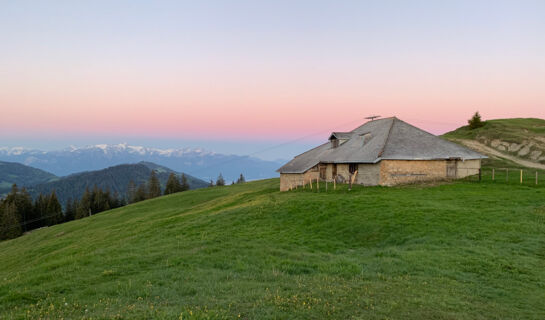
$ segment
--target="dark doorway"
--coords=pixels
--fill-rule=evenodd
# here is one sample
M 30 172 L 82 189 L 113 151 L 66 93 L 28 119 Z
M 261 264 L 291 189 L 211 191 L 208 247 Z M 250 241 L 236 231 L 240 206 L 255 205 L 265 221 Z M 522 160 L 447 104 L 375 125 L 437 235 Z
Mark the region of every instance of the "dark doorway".
M 447 160 L 447 178 L 456 178 L 456 160 Z
M 320 164 L 319 169 L 320 175 L 320 179 L 325 180 L 326 178 L 326 165 L 324 164 Z

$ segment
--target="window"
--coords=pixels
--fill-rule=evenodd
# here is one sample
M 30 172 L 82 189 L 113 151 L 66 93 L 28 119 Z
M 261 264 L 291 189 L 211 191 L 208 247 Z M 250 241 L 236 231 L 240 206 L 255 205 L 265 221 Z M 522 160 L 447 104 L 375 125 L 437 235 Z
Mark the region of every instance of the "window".
M 351 174 L 355 173 L 355 170 L 356 172 L 358 168 L 358 164 L 354 163 L 350 163 L 352 164 L 349 164 L 349 171 Z

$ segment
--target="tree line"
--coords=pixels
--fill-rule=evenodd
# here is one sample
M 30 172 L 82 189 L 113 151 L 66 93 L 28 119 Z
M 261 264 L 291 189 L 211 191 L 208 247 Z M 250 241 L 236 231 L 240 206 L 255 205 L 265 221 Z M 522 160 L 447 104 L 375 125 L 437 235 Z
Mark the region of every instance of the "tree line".
M 19 236 L 28 231 L 69 221 L 81 218 L 107 210 L 123 206 L 126 202 L 116 194 L 111 194 L 109 190 L 103 191 L 95 186 L 92 190 L 86 189 L 80 200 L 68 200 L 64 210 L 63 209 L 54 190 L 49 194 L 39 194 L 34 201 L 28 192 L 25 188 L 19 189 L 15 183 L 10 192 L 4 199 L 0 199 L 0 240 L 11 239 Z
M 112 193 L 108 190 L 102 190 L 95 185 L 92 189 L 86 188 L 80 199 L 66 201 L 64 211 L 54 190 L 49 194 L 39 194 L 34 201 L 25 188 L 19 189 L 15 183 L 10 192 L 4 199 L 0 199 L 0 240 L 11 239 L 19 236 L 26 232 L 36 229 L 82 218 L 96 214 L 100 212 L 124 206 L 128 203 L 133 203 L 165 195 L 186 191 L 190 189 L 187 177 L 183 173 L 179 181 L 174 173 L 170 173 L 163 192 L 160 183 L 155 171 L 153 169 L 147 182 L 136 185 L 133 180 L 129 182 L 127 198 L 122 197 L 116 192 Z M 211 185 L 222 186 L 226 184 L 221 172 L 215 184 L 211 180 Z M 239 184 L 246 182 L 242 173 L 235 183 Z
M 220 173 L 214 184 L 214 180 L 210 180 L 209 185 L 209 187 L 218 186 L 223 186 L 226 184 L 224 179 L 221 173 Z M 236 182 L 233 180 L 231 184 L 234 185 L 235 183 L 237 184 L 245 183 L 246 182 L 245 178 L 242 173 L 241 173 L 239 177 Z
M 155 171 L 153 170 L 150 175 L 150 177 L 147 182 L 142 183 L 138 185 L 132 180 L 129 182 L 128 191 L 128 202 L 133 203 L 165 195 L 186 191 L 190 189 L 190 187 L 186 175 L 182 173 L 180 181 L 174 173 L 170 173 L 166 183 L 164 192 L 162 192 L 160 182 Z

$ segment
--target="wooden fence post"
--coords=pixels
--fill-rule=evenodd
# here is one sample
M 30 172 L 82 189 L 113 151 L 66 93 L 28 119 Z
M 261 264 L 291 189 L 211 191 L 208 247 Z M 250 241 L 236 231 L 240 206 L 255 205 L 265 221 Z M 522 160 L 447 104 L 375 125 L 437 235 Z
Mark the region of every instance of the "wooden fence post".
M 318 179 L 317 177 L 316 182 L 317 191 L 319 191 L 319 177 Z
M 494 182 L 495 178 L 495 170 L 496 169 L 492 168 L 492 179 Z
M 334 186 L 334 190 L 336 190 L 336 177 L 335 175 L 333 182 Z
M 310 188 L 312 191 L 313 187 L 312 182 L 312 178 L 309 179 Z
M 521 168 L 520 173 L 520 182 L 522 185 L 523 179 L 523 171 Z

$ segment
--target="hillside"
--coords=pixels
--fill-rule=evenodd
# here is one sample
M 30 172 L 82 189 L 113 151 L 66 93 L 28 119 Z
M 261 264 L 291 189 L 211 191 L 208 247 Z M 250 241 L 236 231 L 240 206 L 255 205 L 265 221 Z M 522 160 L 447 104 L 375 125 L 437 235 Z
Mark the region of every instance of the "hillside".
M 129 183 L 132 179 L 137 185 L 148 181 L 152 170 L 156 170 L 159 179 L 164 190 L 169 173 L 181 174 L 162 166 L 147 162 L 141 162 L 136 164 L 125 164 L 111 167 L 101 170 L 85 172 L 74 174 L 51 181 L 33 186 L 29 188 L 30 195 L 36 196 L 40 193 L 48 194 L 54 189 L 61 203 L 65 204 L 68 199 L 79 199 L 87 188 L 92 189 L 95 185 L 103 190 L 109 189 L 113 193 L 117 192 L 121 196 L 126 196 Z M 206 187 L 208 183 L 192 176 L 186 175 L 191 189 Z
M 28 187 L 32 185 L 46 182 L 56 178 L 56 176 L 48 172 L 18 163 L 0 161 L 0 198 L 11 190 L 11 188 L 14 183 L 20 186 Z
M 463 144 L 477 151 L 484 153 L 492 159 L 484 162 L 484 164 L 494 164 L 512 166 L 521 166 L 545 169 L 545 120 L 533 118 L 515 118 L 509 119 L 486 120 L 483 127 L 471 130 L 468 126 L 464 126 L 443 135 L 444 138 Z
M 199 189 L 145 201 L 83 219 L 35 231 L 19 238 L 0 243 L 0 318 L 18 318 L 231 319 L 349 319 L 538 319 L 545 317 L 545 250 L 545 188 L 502 184 L 461 182 L 430 187 L 356 187 L 349 193 L 343 185 L 335 191 L 300 190 L 280 193 L 278 178 L 233 186 Z

